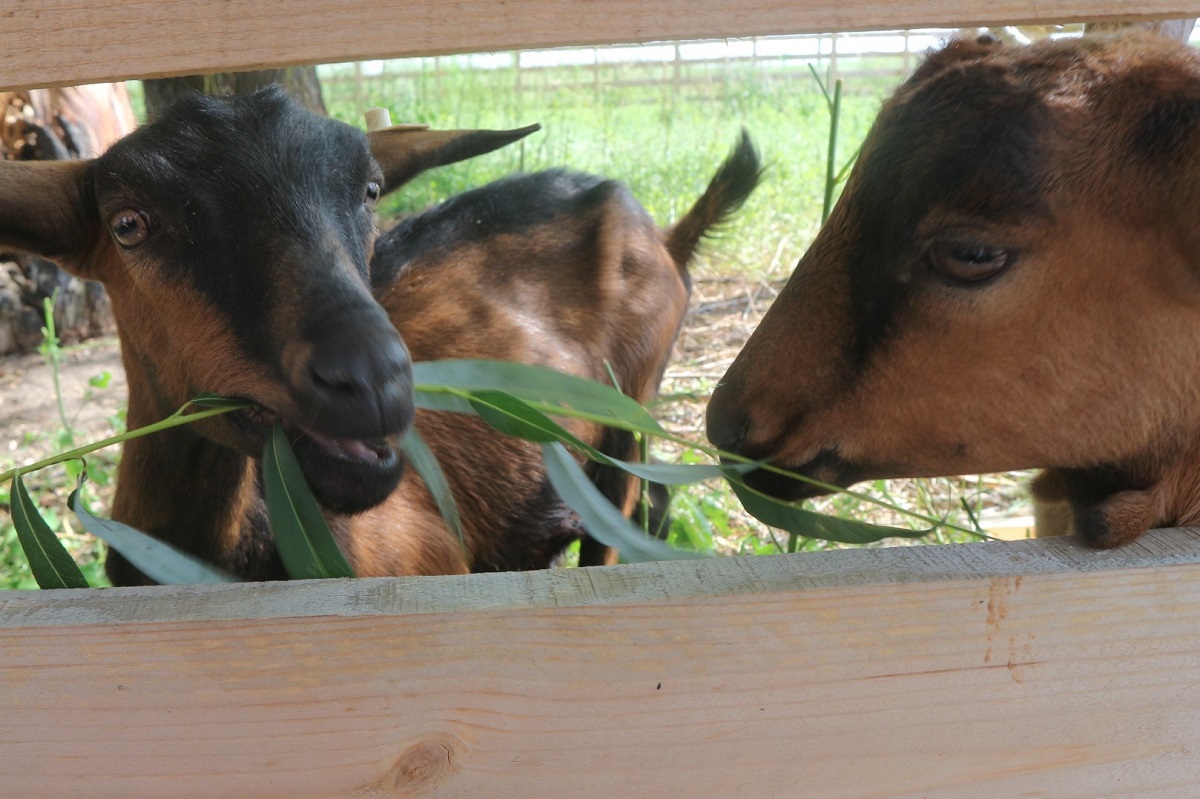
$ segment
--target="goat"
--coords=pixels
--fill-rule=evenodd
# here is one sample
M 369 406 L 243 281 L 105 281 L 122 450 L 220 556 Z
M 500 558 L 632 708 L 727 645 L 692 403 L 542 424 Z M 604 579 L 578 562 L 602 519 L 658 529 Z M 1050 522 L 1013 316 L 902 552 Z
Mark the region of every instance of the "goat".
M 560 170 L 511 177 L 456 197 L 394 228 L 378 240 L 372 265 L 372 286 L 417 361 L 462 358 L 502 360 L 539 364 L 607 383 L 610 369 L 620 389 L 643 404 L 654 398 L 691 295 L 688 265 L 703 235 L 741 204 L 757 184 L 760 162 L 745 134 L 699 200 L 671 229 L 662 232 L 622 184 L 590 175 Z M 417 410 L 416 427 L 442 463 L 461 511 L 466 552 L 446 527 L 423 484 L 407 477 L 378 513 L 378 524 L 361 524 L 347 540 L 352 549 L 370 547 L 397 560 L 388 571 L 425 562 L 419 573 L 542 569 L 583 533 L 577 516 L 557 499 L 545 476 L 539 446 L 506 438 L 475 418 L 452 413 Z M 638 500 L 637 482 L 615 467 L 587 463 L 588 474 L 612 503 L 629 515 Z M 629 459 L 637 454 L 631 433 L 591 424 L 572 423 L 572 433 L 610 456 Z M 584 537 L 580 565 L 610 563 L 613 553 Z M 404 518 L 407 553 L 396 552 L 397 535 L 386 526 L 394 518 Z
M 450 327 L 476 297 L 467 281 L 482 280 L 490 268 L 485 242 L 463 234 L 440 239 L 422 234 L 418 216 L 379 240 L 382 253 L 371 258 L 376 238 L 372 209 L 378 197 L 428 168 L 490 151 L 532 132 L 382 130 L 367 136 L 349 126 L 311 114 L 275 90 L 238 98 L 187 98 L 92 161 L 0 164 L 0 245 L 37 253 L 106 286 L 112 299 L 129 387 L 128 424 L 134 427 L 154 422 L 203 390 L 254 401 L 255 407 L 125 443 L 112 516 L 248 579 L 284 578 L 263 505 L 258 454 L 277 420 L 288 432 L 303 472 L 352 567 L 361 575 L 438 573 L 549 561 L 547 557 L 495 556 L 479 548 L 468 562 L 453 537 L 427 513 L 433 504 L 388 441 L 406 431 L 414 416 L 409 354 L 396 327 L 413 336 L 421 353 L 437 347 L 421 342 L 416 320 L 466 338 L 456 357 L 472 357 L 504 335 L 516 342 L 519 328 Z M 519 247 L 530 231 L 512 225 L 494 230 L 496 247 L 517 253 L 508 268 L 540 274 L 545 293 L 579 268 L 578 286 L 619 293 L 642 273 L 669 263 L 677 293 L 638 301 L 677 326 L 687 291 L 656 230 L 639 227 L 621 191 L 580 185 L 579 226 L 561 232 L 566 252 L 578 253 L 572 231 L 617 260 L 576 264 L 538 260 L 536 249 Z M 539 473 L 521 493 L 501 481 L 513 452 L 494 448 L 466 419 L 462 428 L 423 412 L 419 423 L 429 445 L 445 462 L 453 487 L 482 487 L 487 496 L 457 496 L 472 543 L 498 518 L 495 508 L 519 496 L 512 529 L 537 525 L 539 511 L 580 536 Z M 615 364 L 628 354 L 630 391 L 644 357 L 660 368 L 673 339 L 655 328 L 614 330 L 579 311 L 577 322 L 598 325 L 584 335 L 610 334 L 626 348 L 610 355 Z M 700 204 L 665 240 L 685 260 L 703 232 L 739 197 L 716 183 Z M 117 586 L 147 579 L 116 552 L 109 554 L 107 573 Z M 530 302 L 545 329 L 568 329 L 568 311 Z M 428 251 L 408 264 L 393 243 L 410 234 L 430 243 Z M 509 349 L 507 353 L 549 361 L 530 335 L 531 352 Z M 538 218 L 529 223 L 544 235 L 558 221 Z M 594 285 L 581 275 L 600 265 Z M 487 323 L 487 310 L 474 312 L 475 324 Z M 455 478 L 461 469 L 478 472 L 473 479 Z M 492 316 L 522 323 L 497 308 Z M 612 199 L 586 206 L 606 191 Z M 631 219 L 632 230 L 610 227 Z
M 712 396 L 707 412 L 708 436 L 716 446 L 843 487 L 864 479 L 1044 468 L 1034 487 L 1035 497 L 1069 502 L 1075 529 L 1094 547 L 1128 544 L 1150 527 L 1200 522 L 1200 240 L 1196 223 L 1200 208 L 1200 55 L 1164 38 L 1136 35 L 1009 46 L 986 39 L 955 41 L 931 55 L 883 106 L 835 210 Z M 783 499 L 820 494 L 820 490 L 758 469 L 748 483 Z
M 244 549 L 243 529 L 262 527 L 255 462 L 276 419 L 292 435 L 297 458 L 317 500 L 336 513 L 354 513 L 379 504 L 399 483 L 403 463 L 385 439 L 402 434 L 412 421 L 413 403 L 408 354 L 393 325 L 369 291 L 368 260 L 376 234 L 372 209 L 386 181 L 395 187 L 425 167 L 493 150 L 530 132 L 463 132 L 383 131 L 367 136 L 347 125 L 308 113 L 277 90 L 225 101 L 192 96 L 89 161 L 0 162 L 0 245 L 46 257 L 78 276 L 102 282 L 109 291 L 129 387 L 128 424 L 136 428 L 169 414 L 201 390 L 253 400 L 262 410 L 241 411 L 157 436 L 128 442 L 119 469 L 113 516 L 200 556 L 233 567 L 259 563 L 269 556 Z M 142 580 L 124 559 L 113 553 L 107 569 L 117 585 Z

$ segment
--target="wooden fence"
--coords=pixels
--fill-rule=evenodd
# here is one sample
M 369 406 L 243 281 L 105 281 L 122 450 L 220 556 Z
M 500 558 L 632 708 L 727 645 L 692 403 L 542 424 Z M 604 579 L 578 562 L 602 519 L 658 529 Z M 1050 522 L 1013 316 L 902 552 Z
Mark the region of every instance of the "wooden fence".
M 0 594 L 0 797 L 512 797 L 913 798 L 1195 799 L 1200 786 L 1200 530 L 1153 531 L 1126 550 L 1100 554 L 1061 540 L 845 552 L 464 577 Z M 1164 17 L 1199 16 L 1200 3 L 1149 0 L 1133 8 L 1107 2 L 815 0 L 621 0 L 421 1 L 209 0 L 11 0 L 0 12 L 0 37 L 10 46 L 0 67 L 0 88 L 269 65 L 572 44 L 851 29 L 1111 19 L 1130 13 Z

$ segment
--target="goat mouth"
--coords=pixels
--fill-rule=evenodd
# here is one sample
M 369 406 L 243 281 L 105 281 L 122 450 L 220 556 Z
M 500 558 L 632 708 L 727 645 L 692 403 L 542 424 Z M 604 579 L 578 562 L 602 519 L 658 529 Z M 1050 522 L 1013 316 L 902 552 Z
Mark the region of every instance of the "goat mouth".
M 404 460 L 397 450 L 392 436 L 349 438 L 329 436 L 311 428 L 292 421 L 265 407 L 255 407 L 232 412 L 230 421 L 245 438 L 255 458 L 260 455 L 276 423 L 281 424 L 313 496 L 322 507 L 337 513 L 351 514 L 365 511 L 383 502 L 397 487 L 403 474 Z
M 362 439 L 349 439 L 328 437 L 306 428 L 292 426 L 285 422 L 283 426 L 294 446 L 302 440 L 307 440 L 323 453 L 329 457 L 350 462 L 384 465 L 398 457 L 396 450 L 388 438 Z
M 782 466 L 787 470 L 836 488 L 822 487 L 806 481 L 760 468 L 744 475 L 744 482 L 750 487 L 780 500 L 793 501 L 808 499 L 834 493 L 836 489 L 844 488 L 867 477 L 862 468 L 845 460 L 830 450 L 823 450 L 805 463 L 795 466 Z
M 317 502 L 326 509 L 343 514 L 359 513 L 379 505 L 396 489 L 403 475 L 404 460 L 387 438 L 357 439 L 331 438 L 304 428 L 294 428 L 285 422 L 284 427 L 305 478 Z

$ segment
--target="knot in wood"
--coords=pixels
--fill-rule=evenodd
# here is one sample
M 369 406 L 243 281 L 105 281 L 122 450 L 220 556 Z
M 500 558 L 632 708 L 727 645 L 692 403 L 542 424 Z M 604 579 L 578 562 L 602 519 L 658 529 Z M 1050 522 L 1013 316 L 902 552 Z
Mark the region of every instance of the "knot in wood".
M 439 737 L 414 744 L 402 754 L 394 767 L 395 779 L 395 795 L 401 797 L 414 796 L 442 783 L 447 778 L 457 771 L 455 764 L 462 750 L 460 742 L 449 736 Z

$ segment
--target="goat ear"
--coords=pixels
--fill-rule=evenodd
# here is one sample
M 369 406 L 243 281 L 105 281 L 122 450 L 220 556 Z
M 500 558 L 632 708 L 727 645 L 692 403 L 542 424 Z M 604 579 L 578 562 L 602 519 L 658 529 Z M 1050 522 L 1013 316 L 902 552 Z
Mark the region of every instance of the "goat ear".
M 507 131 L 474 130 L 439 131 L 401 127 L 383 129 L 368 134 L 371 152 L 383 169 L 385 177 L 385 192 L 392 192 L 422 172 L 434 167 L 450 164 L 492 151 L 517 141 L 540 129 L 539 124 Z
M 77 272 L 93 244 L 98 220 L 94 211 L 87 202 L 90 161 L 0 161 L 0 250 L 13 250 L 37 255 L 60 264 L 69 271 Z

